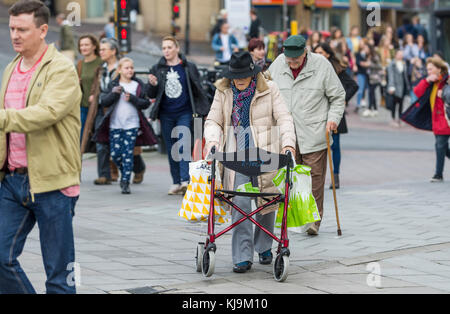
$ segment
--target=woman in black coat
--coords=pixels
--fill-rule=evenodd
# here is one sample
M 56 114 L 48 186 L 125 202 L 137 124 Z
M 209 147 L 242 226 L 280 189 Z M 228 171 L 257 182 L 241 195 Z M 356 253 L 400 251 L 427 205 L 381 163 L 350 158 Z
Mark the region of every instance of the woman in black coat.
M 199 73 L 195 64 L 187 61 L 180 53 L 180 47 L 178 42 L 173 36 L 168 36 L 162 39 L 162 49 L 164 55 L 156 65 L 151 68 L 149 78 L 148 96 L 156 101 L 151 109 L 150 118 L 153 120 L 159 119 L 161 123 L 161 132 L 167 149 L 171 174 L 173 181 L 173 185 L 169 188 L 168 195 L 184 194 L 187 188 L 189 181 L 189 163 L 190 159 L 184 158 L 185 154 L 190 157 L 191 146 L 191 142 L 182 130 L 191 129 L 193 117 L 201 117 L 207 115 L 211 105 L 207 99 L 205 94 L 201 86 Z M 172 148 L 177 142 L 181 145 L 180 149 L 172 153 Z M 172 138 L 172 133 L 174 129 L 178 130 L 178 138 Z
M 335 54 L 331 47 L 326 43 L 321 43 L 315 47 L 314 52 L 322 55 L 329 60 L 336 72 L 346 92 L 346 98 L 345 96 L 346 105 L 348 105 L 348 101 L 355 95 L 358 90 L 358 86 L 356 82 L 347 74 L 346 70 L 347 66 L 335 56 Z M 337 133 L 332 135 L 333 139 L 332 151 L 333 163 L 333 169 L 335 181 L 335 187 L 338 189 L 340 186 L 340 181 L 339 177 L 340 169 L 341 156 L 340 141 L 340 134 L 348 133 L 348 130 L 345 115 L 345 111 L 343 117 L 338 127 Z M 332 187 L 330 185 L 330 190 Z

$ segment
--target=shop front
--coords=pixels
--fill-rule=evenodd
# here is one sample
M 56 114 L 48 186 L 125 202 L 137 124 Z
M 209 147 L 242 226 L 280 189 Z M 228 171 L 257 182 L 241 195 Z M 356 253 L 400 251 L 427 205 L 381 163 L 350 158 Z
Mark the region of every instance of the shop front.
M 258 16 L 262 23 L 262 26 L 267 33 L 274 32 L 279 32 L 283 31 L 283 0 L 252 0 L 252 5 L 257 11 Z M 288 0 L 287 2 L 288 10 L 287 14 L 290 21 L 295 19 L 296 11 L 296 6 L 300 4 L 301 0 Z
M 347 34 L 349 30 L 349 9 L 350 5 L 349 0 L 315 0 L 314 5 L 310 7 L 311 11 L 311 29 L 314 30 L 325 31 L 329 31 L 332 27 L 336 27 L 342 30 L 344 34 Z
M 444 59 L 448 62 L 450 62 L 450 4 L 450 0 L 438 0 L 434 8 L 434 12 L 436 28 L 436 32 L 432 32 L 435 36 L 431 36 L 434 40 L 433 45 L 438 50 L 442 51 L 444 55 Z

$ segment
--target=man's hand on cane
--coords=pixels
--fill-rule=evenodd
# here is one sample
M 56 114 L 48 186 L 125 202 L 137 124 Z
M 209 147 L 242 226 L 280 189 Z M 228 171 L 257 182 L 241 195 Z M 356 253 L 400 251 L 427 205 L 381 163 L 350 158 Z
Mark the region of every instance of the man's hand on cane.
M 336 130 L 337 131 L 338 126 L 335 122 L 331 121 L 329 121 L 326 126 L 326 130 L 329 134 L 333 134 Z

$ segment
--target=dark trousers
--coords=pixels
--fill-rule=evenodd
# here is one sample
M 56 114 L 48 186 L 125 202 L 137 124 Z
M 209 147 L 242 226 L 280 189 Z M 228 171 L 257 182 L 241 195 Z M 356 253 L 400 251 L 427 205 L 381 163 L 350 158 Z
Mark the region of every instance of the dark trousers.
M 332 147 L 331 145 L 332 154 L 333 166 L 333 170 L 334 174 L 339 174 L 340 172 L 341 155 L 340 140 L 340 134 L 338 133 L 336 134 L 332 134 L 333 142 Z
M 446 157 L 450 158 L 449 142 L 450 135 L 435 135 L 436 141 L 435 145 L 436 155 L 436 168 L 435 175 L 442 176 L 444 168 L 445 158 Z
M 0 193 L 0 294 L 36 294 L 34 288 L 17 260 L 22 253 L 27 237 L 37 222 L 39 227 L 39 237 L 45 270 L 47 276 L 46 287 L 46 292 L 50 294 L 72 294 L 76 293 L 74 276 L 75 256 L 74 240 L 72 222 L 76 202 L 79 197 L 66 197 L 60 190 L 44 193 L 35 194 L 33 203 L 30 193 L 28 175 L 7 174 L 1 184 Z
M 404 97 L 400 97 L 394 96 L 391 113 L 392 114 L 392 118 L 395 120 L 396 115 L 396 111 L 398 111 L 398 117 L 399 119 L 403 111 L 403 103 Z
M 375 93 L 376 89 L 379 84 L 369 84 L 369 109 L 372 110 L 377 110 L 376 96 Z
M 98 177 L 104 177 L 111 181 L 110 164 L 110 149 L 108 144 L 96 143 L 97 157 L 97 167 Z M 100 107 L 95 120 L 95 131 L 99 128 L 102 120 L 104 116 L 101 108 Z

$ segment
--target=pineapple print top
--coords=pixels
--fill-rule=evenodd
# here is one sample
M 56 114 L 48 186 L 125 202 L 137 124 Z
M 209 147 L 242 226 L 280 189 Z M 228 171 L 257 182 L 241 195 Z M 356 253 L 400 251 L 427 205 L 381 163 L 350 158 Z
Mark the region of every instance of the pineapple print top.
M 192 111 L 188 93 L 187 79 L 184 67 L 180 64 L 175 66 L 169 66 L 166 76 L 165 87 L 165 92 L 161 100 L 161 113 L 164 114 L 177 113 L 185 111 Z

